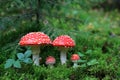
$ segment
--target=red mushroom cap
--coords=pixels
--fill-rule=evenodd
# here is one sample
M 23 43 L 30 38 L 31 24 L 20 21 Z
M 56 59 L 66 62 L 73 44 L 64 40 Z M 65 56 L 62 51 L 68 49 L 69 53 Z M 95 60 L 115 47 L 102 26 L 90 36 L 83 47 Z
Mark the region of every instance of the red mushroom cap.
M 42 32 L 31 32 L 22 37 L 19 43 L 21 46 L 32 45 L 40 45 L 51 44 L 51 40 L 50 39 L 47 35 Z
M 76 61 L 80 59 L 79 55 L 77 54 L 73 54 L 71 57 L 72 62 L 73 61 Z
M 46 62 L 44 62 L 48 65 L 49 64 L 54 64 L 56 61 L 54 57 L 50 56 L 49 55 L 46 59 Z
M 66 35 L 62 35 L 60 36 L 59 36 L 54 40 L 52 44 L 54 45 L 52 46 L 63 47 L 74 47 L 75 46 L 75 42 L 74 41 L 70 36 Z

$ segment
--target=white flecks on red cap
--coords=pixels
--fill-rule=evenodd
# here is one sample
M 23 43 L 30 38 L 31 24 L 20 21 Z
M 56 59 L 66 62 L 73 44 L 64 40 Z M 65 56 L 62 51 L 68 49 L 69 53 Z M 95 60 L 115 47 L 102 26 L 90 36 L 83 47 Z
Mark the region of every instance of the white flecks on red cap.
M 67 47 L 74 47 L 75 46 L 75 42 L 74 41 L 70 36 L 66 35 L 63 35 L 59 36 L 54 40 L 52 44 L 54 45 L 52 46 L 57 46 L 60 47 L 58 46 Z
M 30 45 L 36 45 L 47 44 L 51 44 L 51 40 L 50 39 L 47 35 L 42 32 L 32 32 L 30 33 L 29 33 L 22 37 L 19 43 L 21 46 Z
M 46 62 L 44 63 L 49 64 L 54 64 L 56 61 L 54 57 L 50 56 L 49 55 L 46 59 Z
M 80 59 L 79 55 L 77 54 L 73 54 L 71 57 L 72 62 L 73 61 L 76 61 Z

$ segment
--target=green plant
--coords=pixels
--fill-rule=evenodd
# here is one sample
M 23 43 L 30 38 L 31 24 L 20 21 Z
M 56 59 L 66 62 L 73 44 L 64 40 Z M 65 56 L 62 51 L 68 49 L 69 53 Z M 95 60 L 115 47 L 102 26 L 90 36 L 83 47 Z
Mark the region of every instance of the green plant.
M 17 53 L 17 60 L 13 59 L 8 59 L 5 64 L 4 67 L 5 68 L 15 67 L 16 68 L 21 68 L 21 62 L 28 64 L 32 63 L 32 59 L 28 57 L 32 56 L 31 55 L 31 50 L 28 50 L 24 53 Z
M 78 56 L 79 55 L 81 59 L 77 61 L 82 64 L 79 65 L 81 66 L 79 67 L 84 67 L 93 66 L 99 63 L 98 62 L 95 58 L 92 57 L 92 50 L 87 50 L 84 54 L 80 52 L 78 52 Z
M 6 62 L 5 66 L 3 67 L 8 68 L 9 68 L 13 66 L 13 67 L 17 68 L 21 68 L 21 65 L 19 60 L 16 60 L 16 61 L 13 59 L 8 59 Z
M 24 54 L 22 53 L 18 53 L 17 56 L 19 61 L 22 62 L 29 64 L 33 62 L 32 61 L 30 57 L 32 54 L 31 50 L 27 50 Z

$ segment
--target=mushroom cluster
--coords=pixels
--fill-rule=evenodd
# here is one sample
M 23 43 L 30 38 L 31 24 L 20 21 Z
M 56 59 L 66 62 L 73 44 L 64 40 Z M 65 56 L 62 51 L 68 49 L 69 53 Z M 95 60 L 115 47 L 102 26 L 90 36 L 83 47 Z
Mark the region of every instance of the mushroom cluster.
M 19 45 L 24 46 L 31 46 L 32 54 L 33 54 L 32 58 L 35 65 L 39 65 L 40 62 L 39 62 L 41 58 L 39 57 L 40 49 L 41 46 L 52 44 L 53 46 L 58 47 L 59 50 L 61 51 L 60 56 L 61 64 L 65 64 L 67 60 L 67 56 L 66 52 L 69 51 L 67 50 L 75 46 L 75 42 L 71 37 L 67 35 L 63 35 L 56 37 L 53 41 L 53 43 L 50 39 L 49 36 L 48 36 L 42 32 L 31 32 L 27 34 L 22 37 L 19 42 Z M 49 55 L 46 59 L 46 65 L 49 65 L 52 69 L 53 63 L 54 65 L 56 61 L 54 57 L 50 56 Z M 72 59 L 73 62 L 74 56 L 70 59 Z

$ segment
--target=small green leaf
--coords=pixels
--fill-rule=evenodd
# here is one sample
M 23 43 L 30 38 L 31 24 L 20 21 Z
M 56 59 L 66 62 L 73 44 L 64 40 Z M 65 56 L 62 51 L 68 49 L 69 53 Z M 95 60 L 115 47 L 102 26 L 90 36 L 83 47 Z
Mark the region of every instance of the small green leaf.
M 22 60 L 23 58 L 24 60 L 24 54 L 22 53 L 18 53 L 17 55 L 18 59 Z
M 33 62 L 31 58 L 25 58 L 23 62 L 27 63 L 28 64 Z
M 83 63 L 87 61 L 85 60 L 78 60 L 78 62 L 79 62 Z
M 5 69 L 8 68 L 12 67 L 12 63 L 6 63 L 4 66 Z
M 12 67 L 13 63 L 14 65 L 15 60 L 13 59 L 8 59 L 5 64 L 4 67 L 5 69 L 8 68 Z
M 5 62 L 8 63 L 12 63 L 12 64 L 16 61 L 13 59 L 9 59 Z
M 8 59 L 5 64 L 4 67 L 5 69 L 8 68 L 12 67 L 13 63 L 14 65 L 15 60 L 13 59 Z
M 30 57 L 32 53 L 31 50 L 27 50 L 24 55 L 25 55 L 25 59 L 26 58 Z
M 92 50 L 88 50 L 87 49 L 86 54 L 88 54 L 92 53 Z
M 16 63 L 13 64 L 13 66 L 17 68 L 21 68 L 20 60 L 19 62 L 18 60 L 14 62 Z
M 86 56 L 80 52 L 77 52 L 80 57 Z
M 87 63 L 87 65 L 91 66 L 92 65 L 98 64 L 97 60 L 95 59 L 92 60 Z
M 79 66 L 81 67 L 87 67 L 87 65 L 86 64 L 82 64 L 82 65 Z

